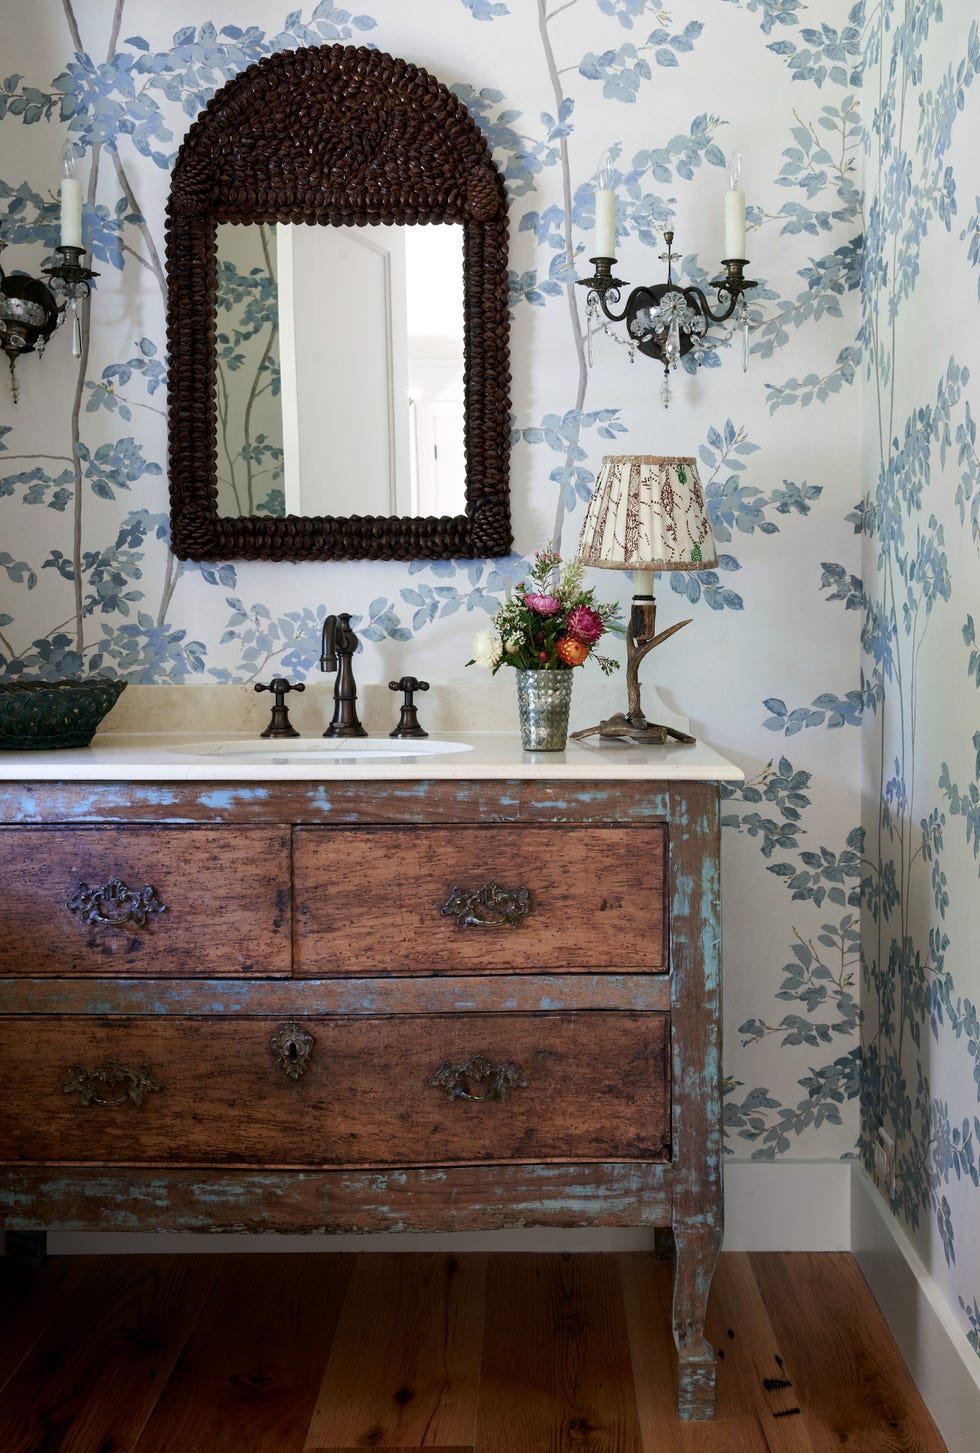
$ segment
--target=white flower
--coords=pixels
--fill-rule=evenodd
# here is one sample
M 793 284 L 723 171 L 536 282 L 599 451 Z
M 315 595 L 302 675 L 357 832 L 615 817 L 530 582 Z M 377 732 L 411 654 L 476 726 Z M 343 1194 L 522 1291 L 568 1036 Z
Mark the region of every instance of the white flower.
M 474 664 L 492 670 L 501 659 L 502 647 L 499 637 L 490 629 L 477 632 L 472 641 L 472 659 Z
M 507 655 L 516 654 L 521 648 L 521 644 L 519 640 L 515 638 L 511 638 L 504 642 L 504 649 Z

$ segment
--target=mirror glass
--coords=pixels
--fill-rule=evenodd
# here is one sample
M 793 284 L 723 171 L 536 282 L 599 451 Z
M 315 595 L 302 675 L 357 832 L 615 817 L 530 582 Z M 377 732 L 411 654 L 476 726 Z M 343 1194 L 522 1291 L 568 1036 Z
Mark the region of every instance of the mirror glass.
M 461 225 L 316 227 L 310 224 L 218 225 L 216 368 L 218 513 L 229 516 L 342 515 L 354 512 L 385 516 L 456 515 L 465 509 L 463 334 L 463 241 Z

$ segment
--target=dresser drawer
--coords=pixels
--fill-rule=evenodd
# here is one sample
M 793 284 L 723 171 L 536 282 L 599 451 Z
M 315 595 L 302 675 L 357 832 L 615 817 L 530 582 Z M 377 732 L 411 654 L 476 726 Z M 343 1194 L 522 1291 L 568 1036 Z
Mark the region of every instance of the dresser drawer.
M 452 827 L 448 828 L 342 829 L 297 828 L 294 835 L 295 971 L 300 976 L 466 972 L 631 969 L 657 973 L 666 970 L 665 830 L 660 826 L 629 828 Z
M 9 1020 L 0 1022 L 0 1159 L 10 1162 L 299 1166 L 431 1165 L 461 1163 L 667 1159 L 670 1121 L 668 1018 L 660 1013 L 582 1012 L 548 1014 L 406 1015 L 289 1021 L 265 1019 Z
M 30 976 L 65 974 L 192 976 L 288 975 L 290 971 L 289 831 L 266 828 L 143 828 L 0 828 L 0 880 L 5 885 L 0 908 L 0 974 Z

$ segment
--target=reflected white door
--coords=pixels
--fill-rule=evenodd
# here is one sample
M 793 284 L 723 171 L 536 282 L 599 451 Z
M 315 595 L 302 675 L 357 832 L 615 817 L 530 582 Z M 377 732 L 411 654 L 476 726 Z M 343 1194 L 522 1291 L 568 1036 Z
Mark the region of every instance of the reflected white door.
M 288 514 L 390 515 L 410 513 L 410 467 L 407 396 L 405 264 L 402 232 L 395 228 L 335 228 L 281 224 L 277 227 L 279 310 L 284 438 L 284 484 Z

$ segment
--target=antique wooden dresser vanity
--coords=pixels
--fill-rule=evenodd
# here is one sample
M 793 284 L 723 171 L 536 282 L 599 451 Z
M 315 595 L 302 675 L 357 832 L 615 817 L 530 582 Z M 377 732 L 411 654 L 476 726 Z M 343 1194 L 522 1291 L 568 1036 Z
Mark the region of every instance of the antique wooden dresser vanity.
M 719 1047 L 719 780 L 740 774 L 706 748 L 640 749 L 627 761 L 620 744 L 570 749 L 558 764 L 504 752 L 386 764 L 381 773 L 340 764 L 262 779 L 210 761 L 197 772 L 175 756 L 89 748 L 56 754 L 7 754 L 0 769 L 0 1125 L 0 1226 L 21 1233 L 51 1229 L 424 1230 L 581 1225 L 670 1227 L 676 1247 L 674 1320 L 681 1416 L 711 1416 L 715 1359 L 703 1336 L 705 1307 L 722 1231 Z

